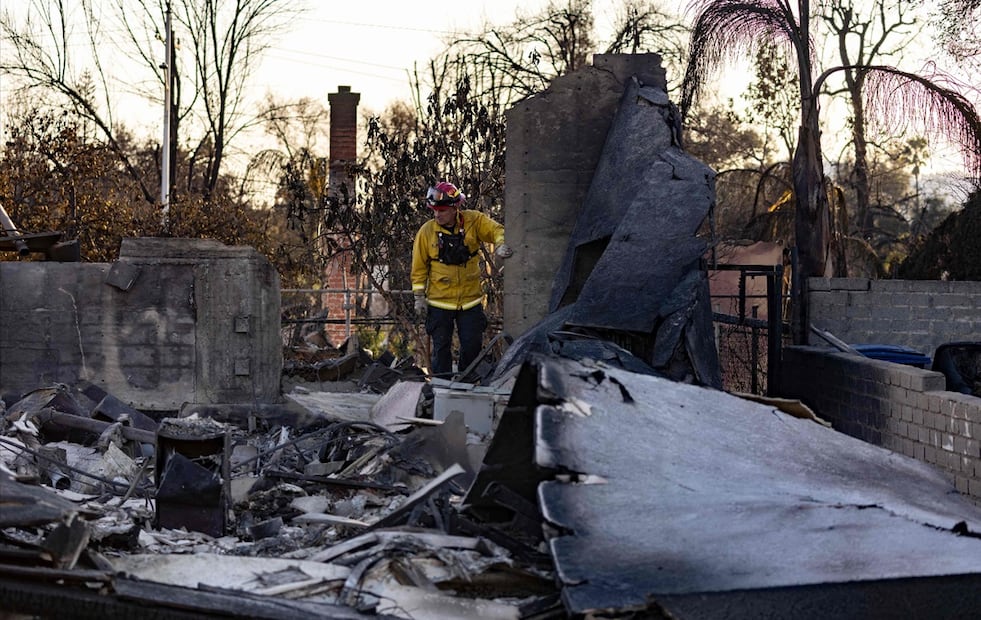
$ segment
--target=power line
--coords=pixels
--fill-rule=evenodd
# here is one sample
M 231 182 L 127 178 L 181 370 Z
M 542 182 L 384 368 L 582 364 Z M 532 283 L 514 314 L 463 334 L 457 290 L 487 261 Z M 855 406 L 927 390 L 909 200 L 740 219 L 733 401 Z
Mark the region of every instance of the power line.
M 438 30 L 381 24 L 322 19 L 311 18 L 305 21 L 327 24 L 331 24 L 391 30 L 414 32 L 452 36 L 460 36 L 468 33 L 462 33 L 458 31 L 454 31 Z
M 280 47 L 272 47 L 271 50 L 299 54 L 307 56 L 313 56 L 333 60 L 338 60 L 344 62 L 349 62 L 353 64 L 361 64 L 376 67 L 401 71 L 405 71 L 405 67 L 375 63 L 348 58 L 315 53 L 306 51 Z
M 264 58 L 275 59 L 292 63 L 296 63 L 329 70 L 342 72 L 400 83 L 405 82 L 405 78 L 398 78 L 370 73 L 342 67 L 287 57 L 283 57 L 267 53 Z M 400 68 L 399 71 L 406 71 Z
M 466 31 L 425 28 L 377 23 L 347 21 L 308 17 L 302 21 L 309 23 L 344 26 L 350 26 L 362 28 L 409 32 L 455 37 L 473 34 Z M 70 22 L 78 28 L 70 28 L 64 32 L 65 38 L 90 37 L 89 27 L 83 18 Z M 119 25 L 105 26 L 99 23 L 95 33 L 101 35 L 132 34 L 132 29 Z M 34 38 L 42 34 L 46 35 L 51 34 L 49 30 L 42 28 L 35 31 L 26 31 L 21 34 Z

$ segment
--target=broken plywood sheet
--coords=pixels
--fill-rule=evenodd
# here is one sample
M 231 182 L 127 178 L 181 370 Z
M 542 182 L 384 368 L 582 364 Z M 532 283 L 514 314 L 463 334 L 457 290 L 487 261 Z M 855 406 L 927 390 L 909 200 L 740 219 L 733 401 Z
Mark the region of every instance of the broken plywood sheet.
M 535 412 L 535 460 L 539 466 L 588 475 L 583 483 L 548 481 L 538 487 L 543 516 L 563 533 L 549 541 L 568 610 L 576 614 L 598 609 L 642 608 L 661 597 L 781 588 L 961 574 L 981 574 L 981 509 L 953 492 L 949 481 L 928 465 L 865 443 L 822 426 L 722 392 L 605 367 L 552 359 L 543 361 L 538 373 L 540 393 L 550 396 Z
M 372 409 L 377 402 L 381 398 L 381 394 L 340 392 L 313 392 L 299 389 L 295 389 L 284 397 L 297 403 L 316 415 L 322 416 L 333 420 L 362 422 L 370 420 Z
M 411 427 L 411 419 L 415 418 L 424 387 L 426 386 L 426 382 L 400 381 L 393 385 L 374 403 L 369 412 L 371 421 L 395 432 Z
M 277 558 L 230 556 L 207 553 L 190 554 L 138 554 L 121 556 L 110 560 L 115 570 L 146 581 L 192 588 L 204 585 L 216 588 L 260 592 L 271 586 L 282 586 L 287 583 L 301 584 L 312 579 L 342 583 L 350 573 L 350 568 L 327 563 Z M 290 579 L 283 579 L 288 574 Z
M 0 527 L 23 526 L 34 526 L 67 520 L 80 510 L 75 504 L 61 497 L 54 491 L 47 488 L 21 483 L 7 473 L 0 471 Z

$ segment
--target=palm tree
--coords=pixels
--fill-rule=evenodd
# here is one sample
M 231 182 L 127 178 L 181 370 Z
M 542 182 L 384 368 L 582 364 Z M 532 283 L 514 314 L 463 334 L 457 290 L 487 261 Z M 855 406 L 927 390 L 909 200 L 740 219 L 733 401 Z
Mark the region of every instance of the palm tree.
M 875 102 L 869 109 L 881 112 L 886 121 L 896 110 L 922 118 L 926 129 L 942 132 L 962 149 L 972 176 L 981 180 L 981 123 L 973 106 L 962 96 L 928 79 L 890 67 L 877 65 L 834 67 L 813 78 L 814 58 L 809 22 L 810 0 L 797 0 L 795 8 L 790 0 L 696 0 L 689 5 L 695 14 L 689 51 L 689 63 L 682 86 L 682 116 L 686 114 L 711 74 L 724 60 L 744 54 L 748 58 L 763 45 L 785 46 L 796 60 L 801 112 L 797 143 L 792 161 L 793 188 L 795 197 L 795 231 L 798 260 L 796 282 L 805 283 L 809 277 L 830 275 L 832 264 L 830 252 L 832 229 L 822 158 L 818 96 L 825 80 L 834 73 L 848 69 L 860 71 L 866 79 Z M 794 343 L 806 343 L 808 329 L 803 285 L 792 290 L 791 326 Z

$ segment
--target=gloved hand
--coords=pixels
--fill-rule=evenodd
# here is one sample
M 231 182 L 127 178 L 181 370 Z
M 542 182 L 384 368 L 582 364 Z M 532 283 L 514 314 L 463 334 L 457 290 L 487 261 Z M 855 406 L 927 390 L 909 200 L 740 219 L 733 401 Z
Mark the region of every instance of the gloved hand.
M 417 317 L 424 319 L 426 316 L 428 308 L 428 304 L 424 295 L 420 293 L 415 294 L 414 309 Z
M 496 247 L 495 253 L 499 258 L 506 259 L 513 255 L 513 250 L 510 246 L 505 243 L 502 243 Z

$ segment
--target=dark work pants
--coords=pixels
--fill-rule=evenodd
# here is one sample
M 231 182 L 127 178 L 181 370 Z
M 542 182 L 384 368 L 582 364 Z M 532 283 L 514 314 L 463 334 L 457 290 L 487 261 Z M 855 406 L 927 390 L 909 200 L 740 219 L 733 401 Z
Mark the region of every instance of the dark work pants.
M 445 310 L 431 306 L 427 309 L 426 330 L 432 339 L 431 375 L 448 378 L 452 371 L 452 342 L 455 325 L 460 343 L 460 356 L 458 364 L 458 371 L 464 371 L 481 352 L 483 333 L 488 323 L 481 304 L 466 310 Z

